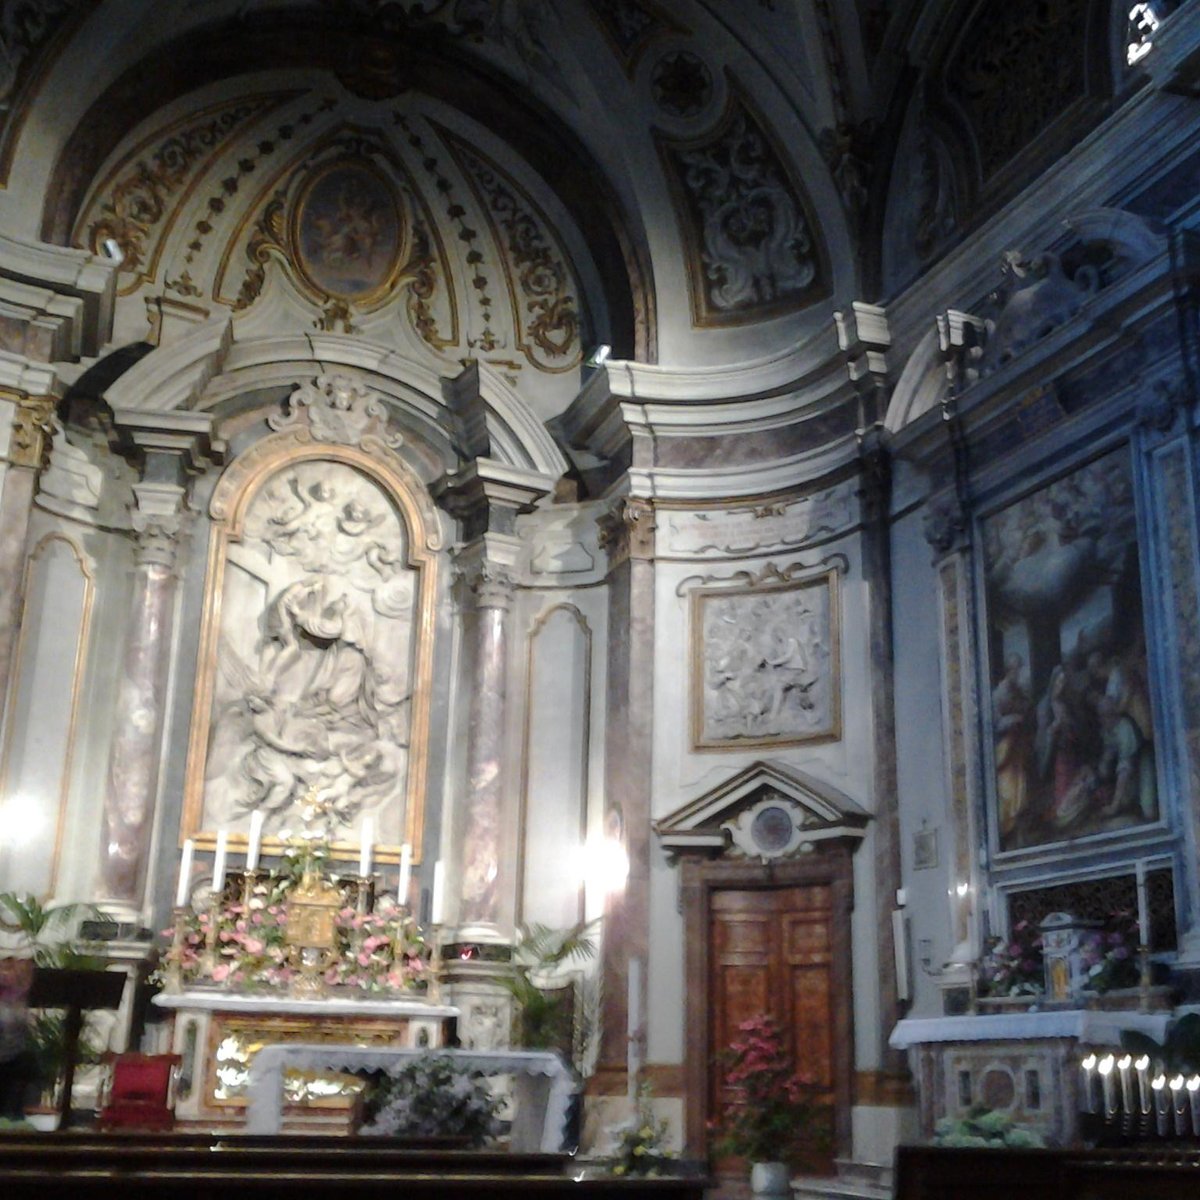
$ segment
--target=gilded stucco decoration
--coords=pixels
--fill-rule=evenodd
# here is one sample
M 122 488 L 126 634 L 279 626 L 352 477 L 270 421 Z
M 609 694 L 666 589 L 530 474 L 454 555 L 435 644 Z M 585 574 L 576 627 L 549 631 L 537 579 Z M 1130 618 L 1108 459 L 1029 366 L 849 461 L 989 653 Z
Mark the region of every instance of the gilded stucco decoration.
M 829 294 L 825 251 L 802 187 L 763 123 L 742 98 L 735 96 L 718 128 L 699 138 L 679 141 L 658 133 L 656 139 L 685 241 L 693 322 L 701 327 L 736 324 L 799 310 Z
M 841 722 L 838 575 L 836 570 L 805 578 L 791 578 L 791 572 L 768 567 L 760 576 L 743 578 L 717 587 L 702 587 L 691 591 L 692 662 L 691 681 L 693 746 L 698 749 L 738 748 L 838 738 Z
M 519 349 L 532 364 L 543 370 L 562 371 L 577 366 L 581 358 L 579 309 L 572 274 L 566 254 L 553 235 L 547 218 L 527 193 L 491 160 L 444 130 L 439 130 L 473 187 L 481 207 L 486 211 L 495 244 L 504 256 L 507 269 L 505 273 Z
M 225 146 L 244 127 L 290 100 L 290 93 L 264 95 L 216 105 L 181 119 L 137 143 L 107 172 L 77 223 L 74 241 L 100 254 L 107 240 L 115 240 L 121 251 L 122 294 L 127 294 L 155 277 L 164 237 L 169 231 L 187 188 L 202 176 Z M 236 188 L 236 178 L 228 182 L 213 211 L 220 211 Z
M 434 570 L 429 549 L 437 544 L 423 490 L 388 444 L 385 405 L 380 397 L 348 376 L 329 375 L 297 388 L 287 409 L 271 421 L 278 430 L 231 464 L 209 503 L 214 522 L 187 782 L 187 830 L 207 840 L 216 828 L 246 829 L 252 812 L 262 811 L 269 836 L 298 827 L 302 806 L 318 794 L 332 816 L 332 838 L 346 848 L 368 814 L 385 854 L 397 854 L 401 842 L 419 842 L 429 706 Z

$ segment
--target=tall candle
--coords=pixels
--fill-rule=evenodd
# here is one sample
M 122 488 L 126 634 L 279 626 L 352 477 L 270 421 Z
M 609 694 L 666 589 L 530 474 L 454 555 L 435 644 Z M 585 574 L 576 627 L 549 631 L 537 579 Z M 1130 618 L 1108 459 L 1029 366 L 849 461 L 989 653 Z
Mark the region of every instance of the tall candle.
M 185 840 L 183 847 L 175 903 L 175 907 L 183 907 L 187 902 L 193 865 L 194 851 L 194 840 L 189 838 Z
M 638 1078 L 641 1065 L 640 1033 L 641 1027 L 641 985 L 642 963 L 639 957 L 631 957 L 628 962 L 627 1025 L 628 1046 L 627 1053 L 627 1077 L 630 1100 L 635 1098 Z
M 1116 1058 L 1111 1053 L 1106 1055 L 1098 1062 L 1097 1067 L 1102 1082 L 1105 1118 L 1116 1113 L 1116 1083 L 1113 1073 Z
M 359 875 L 364 878 L 370 875 L 372 866 L 373 848 L 373 824 L 371 816 L 366 816 L 363 820 L 360 833 L 360 864 Z
M 1092 1082 L 1093 1073 L 1096 1067 L 1096 1054 L 1088 1054 L 1080 1063 L 1082 1075 L 1083 1111 L 1090 1113 L 1095 1111 Z
M 1149 1070 L 1150 1060 L 1148 1055 L 1142 1055 L 1135 1061 L 1134 1066 L 1137 1073 L 1138 1080 L 1140 1109 L 1143 1114 L 1148 1114 L 1151 1110 L 1151 1102 L 1149 1076 Z
M 213 872 L 213 880 L 212 887 L 215 897 L 219 900 L 224 890 L 226 867 L 227 843 L 227 830 L 223 828 L 218 830 L 216 843 Z
M 1194 1137 L 1200 1136 L 1200 1075 L 1195 1075 L 1188 1079 L 1186 1086 L 1190 1104 L 1192 1132 Z
M 1133 1062 L 1131 1054 L 1127 1054 L 1117 1061 L 1117 1068 L 1120 1074 L 1123 1113 L 1132 1114 L 1134 1110 L 1133 1103 L 1131 1067 Z
M 246 872 L 252 872 L 257 869 L 261 852 L 261 845 L 264 821 L 264 815 L 262 811 L 256 809 L 251 816 L 246 863 Z
M 434 865 L 432 887 L 431 910 L 431 924 L 440 926 L 443 921 L 444 911 L 444 866 L 442 861 L 438 860 Z
M 397 895 L 400 905 L 406 905 L 410 886 L 411 876 L 412 849 L 410 844 L 404 843 L 401 849 Z
M 1146 865 L 1144 860 L 1139 859 L 1136 864 L 1136 886 L 1138 917 L 1139 941 L 1141 946 L 1149 948 L 1150 943 L 1149 914 L 1147 896 Z
M 1168 1131 L 1168 1106 L 1169 1102 L 1166 1090 L 1166 1080 L 1165 1075 L 1159 1074 L 1151 1082 L 1151 1087 L 1155 1100 L 1157 1132 L 1161 1136 L 1166 1136 Z
M 1185 1110 L 1184 1093 L 1185 1081 L 1183 1076 L 1179 1074 L 1168 1082 L 1171 1090 L 1172 1106 L 1174 1114 L 1174 1128 L 1176 1134 L 1182 1136 L 1185 1132 Z

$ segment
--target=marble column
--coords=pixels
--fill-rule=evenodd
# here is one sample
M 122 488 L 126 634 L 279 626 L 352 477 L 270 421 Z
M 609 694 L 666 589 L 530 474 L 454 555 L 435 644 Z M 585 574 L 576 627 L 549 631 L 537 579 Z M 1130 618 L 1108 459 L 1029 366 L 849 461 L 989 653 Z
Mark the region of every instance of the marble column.
M 176 564 L 182 519 L 183 489 L 178 489 L 175 511 L 147 512 L 139 508 L 132 513 L 135 547 L 134 586 L 116 704 L 114 731 L 105 786 L 102 831 L 102 894 L 104 902 L 136 909 L 140 907 L 150 844 L 157 787 L 176 584 Z M 156 499 L 171 503 L 159 490 Z
M 655 514 L 651 501 L 624 497 L 617 509 L 601 520 L 601 542 L 609 555 L 610 628 L 606 720 L 608 750 L 605 765 L 605 793 L 609 797 L 605 820 L 605 835 L 622 839 L 630 868 L 624 889 L 607 897 L 601 952 L 604 1003 L 599 1034 L 598 1072 L 603 1086 L 620 1091 L 628 1063 L 630 960 L 647 961 L 649 940 L 649 892 L 653 725 L 654 601 Z M 646 970 L 634 982 L 641 992 L 634 1001 L 640 1013 L 646 1013 Z
M 4 462 L 3 489 L 0 493 L 0 698 L 8 696 L 9 676 L 22 613 L 27 534 L 38 477 L 48 450 L 53 427 L 55 399 L 51 396 L 29 396 L 22 393 L 0 392 L 0 401 L 8 401 L 13 407 L 13 421 Z
M 116 410 L 112 439 L 117 449 L 133 458 L 141 467 L 141 481 L 133 485 L 134 499 L 130 514 L 134 541 L 133 591 L 115 705 L 113 736 L 104 788 L 99 892 L 101 905 L 119 919 L 137 920 L 142 908 L 155 815 L 166 708 L 181 535 L 187 516 L 187 478 L 220 457 L 222 446 L 212 441 L 212 415 L 186 412 L 152 413 Z
M 461 579 L 472 601 L 472 669 L 468 710 L 466 778 L 468 791 L 464 801 L 459 925 L 497 927 L 502 923 L 501 898 L 511 889 L 501 877 L 507 866 L 501 846 L 506 793 L 505 746 L 508 619 L 513 597 L 514 580 L 508 569 L 484 558 L 461 564 Z

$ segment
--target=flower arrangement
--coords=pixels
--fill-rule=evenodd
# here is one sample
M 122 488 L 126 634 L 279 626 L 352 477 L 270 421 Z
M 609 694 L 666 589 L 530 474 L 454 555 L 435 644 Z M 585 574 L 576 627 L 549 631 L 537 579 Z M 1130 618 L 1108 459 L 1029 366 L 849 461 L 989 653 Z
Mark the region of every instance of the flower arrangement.
M 1081 964 L 1087 975 L 1087 987 L 1101 993 L 1118 988 L 1138 986 L 1140 974 L 1138 959 L 1139 933 L 1137 918 L 1133 913 L 1123 910 L 1114 913 L 1104 929 L 1085 934 L 1080 943 Z
M 638 1087 L 636 1110 L 633 1119 L 620 1130 L 611 1171 L 613 1175 L 655 1177 L 662 1174 L 669 1161 L 676 1156 L 667 1149 L 668 1123 L 665 1118 L 656 1120 L 652 1106 L 652 1094 L 648 1085 L 643 1084 Z
M 245 903 L 224 904 L 205 911 L 181 913 L 182 928 L 162 931 L 170 941 L 157 975 L 162 983 L 169 969 L 177 968 L 181 984 L 211 983 L 248 989 L 288 987 L 296 974 L 287 940 L 288 896 L 307 871 L 317 870 L 327 856 L 327 846 L 309 840 L 289 844 L 279 868 L 258 879 Z M 373 992 L 412 991 L 426 986 L 428 949 L 417 923 L 396 905 L 389 912 L 361 912 L 349 904 L 335 913 L 336 948 L 324 973 L 324 984 Z M 207 959 L 206 950 L 215 920 L 215 962 Z
M 979 964 L 977 980 L 979 993 L 984 996 L 1018 996 L 1042 994 L 1045 989 L 1042 944 L 1042 937 L 1037 927 L 1023 919 L 1014 926 L 1008 939 L 994 938 Z
M 935 1145 L 951 1147 L 984 1147 L 1034 1148 L 1044 1146 L 1044 1141 L 1039 1132 L 1018 1123 L 1009 1114 L 989 1110 L 981 1106 L 973 1106 L 960 1118 L 944 1118 L 936 1123 L 933 1140 Z
M 823 1148 L 828 1139 L 829 1109 L 819 1099 L 814 1078 L 794 1072 L 781 1030 L 774 1017 L 763 1015 L 738 1024 L 738 1036 L 722 1056 L 725 1066 L 724 1082 L 732 1093 L 716 1122 L 718 1152 L 740 1156 L 752 1162 L 779 1161 L 795 1164 L 813 1151 Z
M 364 1091 L 362 1132 L 367 1134 L 418 1138 L 463 1138 L 472 1146 L 482 1146 L 500 1131 L 499 1111 L 502 1101 L 493 1094 L 484 1077 L 443 1054 L 431 1053 L 413 1058 L 393 1072 L 377 1074 Z

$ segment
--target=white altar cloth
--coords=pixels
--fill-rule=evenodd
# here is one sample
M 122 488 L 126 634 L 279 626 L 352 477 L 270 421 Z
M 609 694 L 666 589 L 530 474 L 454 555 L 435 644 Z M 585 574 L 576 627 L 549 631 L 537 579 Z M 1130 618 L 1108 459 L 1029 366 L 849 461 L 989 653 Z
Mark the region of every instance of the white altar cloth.
M 420 1000 L 370 998 L 370 993 L 364 993 L 362 998 L 329 995 L 318 998 L 299 998 L 284 994 L 225 991 L 219 988 L 172 993 L 160 992 L 151 1001 L 157 1006 L 174 1010 L 192 1010 L 286 1015 L 411 1017 L 415 1019 L 434 1020 L 457 1017 L 461 1011 L 453 1006 L 433 1004 Z
M 544 1051 L 477 1051 L 406 1049 L 371 1049 L 338 1044 L 279 1043 L 261 1048 L 250 1065 L 245 1132 L 252 1134 L 274 1134 L 281 1131 L 284 1071 L 291 1069 L 359 1071 L 389 1070 L 414 1057 L 429 1053 L 445 1054 L 465 1066 L 488 1075 L 514 1075 L 516 1108 L 509 1141 L 512 1151 L 555 1153 L 561 1151 L 570 1098 L 575 1088 L 574 1078 L 557 1055 Z
M 904 1019 L 898 1022 L 889 1038 L 889 1045 L 897 1049 L 932 1043 L 1070 1038 L 1088 1045 L 1119 1045 L 1122 1030 L 1133 1030 L 1162 1041 L 1171 1018 L 1171 1013 L 1143 1013 L 1128 1011 L 1106 1011 L 1082 1009 L 986 1014 Z

